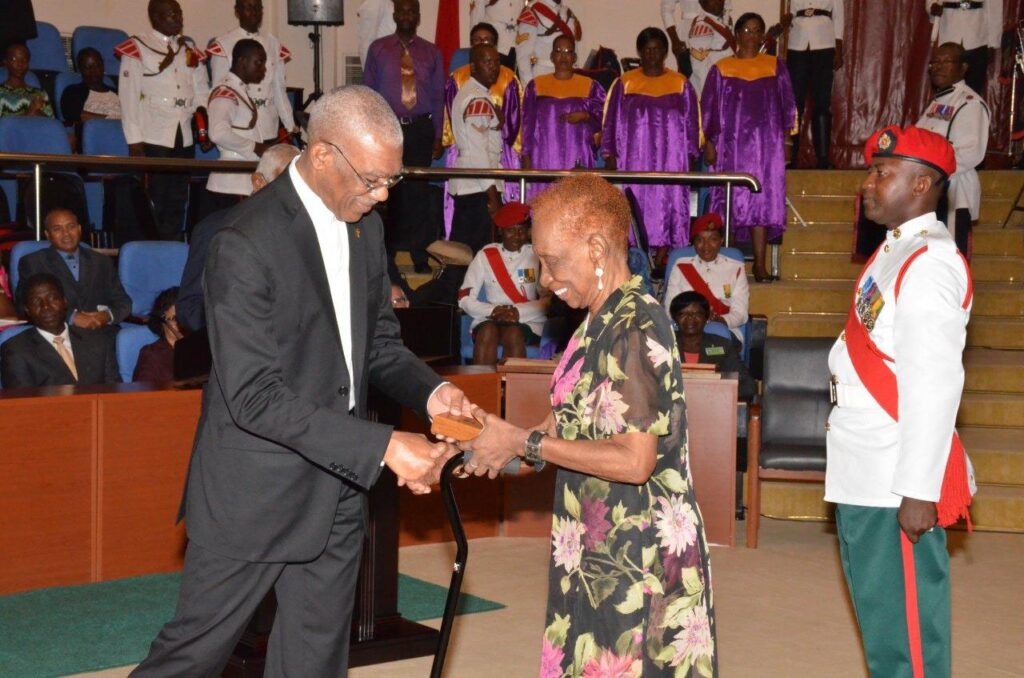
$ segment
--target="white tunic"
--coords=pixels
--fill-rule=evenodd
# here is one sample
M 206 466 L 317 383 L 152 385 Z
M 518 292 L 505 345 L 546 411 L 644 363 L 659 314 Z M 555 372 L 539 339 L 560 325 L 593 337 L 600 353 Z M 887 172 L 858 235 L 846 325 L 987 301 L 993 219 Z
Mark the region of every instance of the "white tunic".
M 689 47 L 692 73 L 689 79 L 699 97 L 702 92 L 703 85 L 712 66 L 724 57 L 733 55 L 733 50 L 729 47 L 726 38 L 713 25 L 721 26 L 731 32 L 733 28 L 733 21 L 731 16 L 727 14 L 723 17 L 718 17 L 701 9 L 693 18 L 685 35 L 679 35 Z
M 537 25 L 522 21 L 518 23 L 516 42 L 516 57 L 519 77 L 524 86 L 537 76 L 554 73 L 554 67 L 550 57 L 555 39 L 562 34 L 558 29 L 546 35 L 552 27 L 552 21 L 542 16 L 535 15 Z M 579 22 L 574 15 L 570 20 L 567 0 L 534 0 L 529 7 L 544 5 L 570 26 L 577 33 L 581 31 Z
M 255 143 L 262 141 L 258 117 L 264 113 L 253 101 L 250 95 L 253 85 L 248 85 L 230 71 L 218 81 L 211 93 L 207 109 L 209 116 L 209 133 L 211 141 L 217 145 L 221 160 L 258 160 L 259 156 L 254 151 Z M 212 172 L 208 178 L 207 189 L 214 192 L 247 196 L 252 192 L 250 173 Z M 257 115 L 256 124 L 250 128 L 254 110 Z
M 178 47 L 178 36 L 165 36 L 154 29 L 120 44 L 117 52 L 122 54 L 118 94 L 121 104 L 122 124 L 127 144 L 143 142 L 173 149 L 177 130 L 181 130 L 183 144 L 187 147 L 193 144 L 191 121 L 196 108 L 206 103 L 209 92 L 206 69 L 201 65 L 206 56 L 189 41 L 189 47 Z M 174 61 L 161 72 L 159 68 L 169 49 L 177 51 Z M 190 48 L 194 53 L 188 56 Z
M 703 8 L 700 5 L 699 0 L 660 0 L 660 10 L 663 23 L 666 29 L 675 27 L 679 38 L 685 42 L 689 27 L 694 17 L 703 12 Z M 732 7 L 732 0 L 725 0 L 723 14 L 729 17 Z
M 974 168 L 984 160 L 989 135 L 990 113 L 984 100 L 961 80 L 948 89 L 937 94 L 915 125 L 944 136 L 954 147 L 957 165 L 957 170 L 951 178 L 948 194 L 950 212 L 963 208 L 969 209 L 972 220 L 978 219 L 980 212 L 981 189 L 978 174 Z
M 499 169 L 503 144 L 499 115 L 488 89 L 471 77 L 459 90 L 453 101 L 451 111 L 451 127 L 458 153 L 455 167 Z M 448 183 L 448 192 L 454 196 L 484 192 L 491 186 L 497 186 L 499 191 L 503 191 L 504 183 L 500 180 L 482 179 L 451 179 Z
M 393 0 L 364 0 L 357 10 L 359 46 L 359 51 L 362 65 L 365 69 L 370 45 L 377 39 L 393 34 L 396 30 L 396 25 L 393 17 L 394 11 Z
M 961 44 L 967 51 L 981 47 L 1000 48 L 1003 26 L 1003 0 L 983 0 L 983 6 L 977 9 L 944 7 L 941 18 L 930 15 L 931 5 L 936 4 L 935 0 L 924 0 L 930 21 L 938 24 L 936 36 L 938 45 L 948 42 Z
M 833 346 L 829 358 L 829 369 L 837 383 L 838 405 L 832 409 L 828 422 L 825 501 L 871 507 L 898 507 L 904 496 L 927 501 L 938 501 L 964 382 L 962 358 L 971 306 L 963 307 L 969 288 L 967 268 L 949 233 L 932 212 L 913 219 L 888 232 L 882 249 L 862 275 L 860 285 L 870 299 L 882 297 L 870 336 L 880 350 L 895 360 L 885 365 L 894 370 L 899 394 L 899 422 L 894 422 L 866 391 L 850 360 L 843 333 Z M 898 302 L 894 296 L 898 273 L 907 259 L 927 243 L 929 249 L 913 261 L 903 279 Z
M 212 82 L 217 83 L 230 71 L 232 50 L 239 40 L 244 39 L 256 40 L 264 47 L 267 56 L 265 77 L 261 82 L 250 86 L 249 90 L 252 96 L 252 100 L 260 110 L 258 126 L 262 142 L 277 137 L 279 121 L 289 131 L 296 128 L 291 104 L 286 93 L 286 82 L 285 65 L 291 58 L 291 53 L 275 36 L 262 32 L 250 33 L 239 27 L 215 39 L 207 51 L 210 61 Z
M 843 0 L 792 0 L 790 7 L 793 17 L 788 40 L 788 49 L 797 51 L 831 49 L 835 47 L 835 41 L 843 39 L 844 23 Z M 809 16 L 800 16 L 806 9 L 815 9 L 829 11 L 833 13 L 831 17 L 821 15 Z
M 537 336 L 541 335 L 546 318 L 547 302 L 538 298 L 537 282 L 539 277 L 539 261 L 530 244 L 525 244 L 516 252 L 507 251 L 501 244 L 489 244 L 477 253 L 467 270 L 460 293 L 459 307 L 473 318 L 472 329 L 488 318 L 496 306 L 505 305 L 515 306 L 519 313 L 520 322 L 528 325 Z M 499 252 L 513 282 L 529 301 L 525 303 L 513 304 L 498 282 L 485 253 L 490 248 Z M 482 288 L 486 302 L 478 299 Z
M 526 3 L 522 0 L 470 0 L 470 28 L 478 23 L 485 22 L 493 25 L 498 32 L 499 37 L 498 48 L 500 52 L 507 52 L 516 45 L 516 39 L 518 34 L 517 21 Z
M 717 298 L 730 307 L 729 311 L 723 318 L 730 329 L 739 341 L 743 340 L 741 327 L 748 321 L 749 297 L 749 287 L 743 263 L 721 255 L 711 262 L 706 262 L 697 255 L 677 259 L 669 273 L 664 300 L 665 310 L 669 310 L 672 300 L 680 293 L 694 290 L 679 269 L 678 263 L 691 263 Z

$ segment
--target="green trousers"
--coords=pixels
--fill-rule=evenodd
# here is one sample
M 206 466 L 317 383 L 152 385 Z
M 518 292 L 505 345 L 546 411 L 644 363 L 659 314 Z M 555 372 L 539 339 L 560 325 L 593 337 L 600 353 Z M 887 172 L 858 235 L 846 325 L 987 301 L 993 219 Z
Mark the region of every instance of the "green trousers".
M 949 560 L 944 529 L 937 527 L 924 534 L 912 549 L 912 561 L 915 575 L 917 604 L 915 611 L 908 606 L 904 576 L 905 568 L 896 509 L 867 507 L 838 504 L 836 514 L 842 565 L 856 613 L 868 666 L 873 678 L 915 678 L 912 656 L 919 656 L 925 678 L 948 678 L 951 672 Z M 914 652 L 910 631 L 915 616 L 919 627 L 920 651 Z

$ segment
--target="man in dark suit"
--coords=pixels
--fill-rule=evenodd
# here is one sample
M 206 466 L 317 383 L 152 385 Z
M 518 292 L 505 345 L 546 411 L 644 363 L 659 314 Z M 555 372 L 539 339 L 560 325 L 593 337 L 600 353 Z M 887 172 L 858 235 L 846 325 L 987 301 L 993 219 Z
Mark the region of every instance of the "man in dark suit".
M 47 213 L 45 220 L 45 233 L 52 247 L 24 256 L 19 263 L 19 284 L 15 295 L 19 305 L 19 312 L 25 312 L 24 280 L 37 273 L 49 273 L 60 281 L 66 297 L 69 311 L 67 321 L 75 327 L 83 329 L 99 329 L 122 321 L 131 313 L 131 300 L 125 291 L 110 258 L 80 246 L 82 232 L 77 217 L 70 210 L 59 208 Z
M 386 198 L 402 167 L 402 132 L 386 101 L 364 86 L 338 88 L 319 99 L 311 110 L 308 147 L 279 179 L 229 212 L 226 226 L 213 238 L 204 273 L 205 307 L 213 359 L 183 501 L 189 539 L 176 614 L 154 641 L 148 655 L 133 676 L 218 676 L 254 609 L 272 586 L 279 604 L 268 648 L 267 675 L 345 676 L 354 593 L 365 530 L 367 494 L 386 464 L 413 492 L 426 492 L 454 448 L 366 420 L 369 385 L 430 417 L 445 412 L 469 415 L 470 405 L 459 389 L 442 381 L 402 345 L 390 298 L 381 221 L 372 208 Z
M 65 320 L 67 303 L 59 280 L 51 274 L 39 273 L 24 281 L 25 307 L 28 319 L 34 327 L 5 342 L 0 349 L 0 380 L 5 388 L 103 384 L 120 382 L 113 344 L 100 334 L 68 326 Z

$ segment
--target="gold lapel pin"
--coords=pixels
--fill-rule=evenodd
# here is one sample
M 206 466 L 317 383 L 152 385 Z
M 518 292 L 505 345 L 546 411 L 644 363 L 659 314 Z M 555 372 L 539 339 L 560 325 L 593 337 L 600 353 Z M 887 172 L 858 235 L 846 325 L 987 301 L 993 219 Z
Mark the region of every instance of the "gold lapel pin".
M 354 230 L 355 237 L 357 238 L 357 239 L 361 237 L 361 228 L 357 227 Z

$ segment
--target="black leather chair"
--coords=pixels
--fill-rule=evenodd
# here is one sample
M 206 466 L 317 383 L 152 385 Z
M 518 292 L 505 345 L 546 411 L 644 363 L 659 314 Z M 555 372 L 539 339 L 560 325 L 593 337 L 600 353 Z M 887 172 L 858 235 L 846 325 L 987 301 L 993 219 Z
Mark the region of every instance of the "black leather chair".
M 757 545 L 760 511 L 760 485 L 763 480 L 807 481 L 823 481 L 826 461 L 825 427 L 831 407 L 829 396 L 830 375 L 827 362 L 833 339 L 804 338 L 768 338 L 765 343 L 763 385 L 761 404 L 751 406 L 748 428 L 748 493 L 747 546 L 755 549 Z

